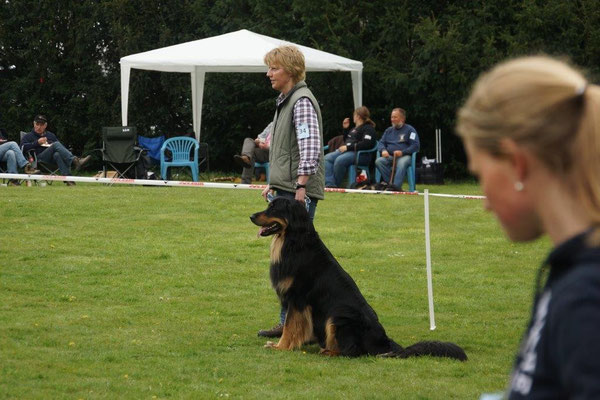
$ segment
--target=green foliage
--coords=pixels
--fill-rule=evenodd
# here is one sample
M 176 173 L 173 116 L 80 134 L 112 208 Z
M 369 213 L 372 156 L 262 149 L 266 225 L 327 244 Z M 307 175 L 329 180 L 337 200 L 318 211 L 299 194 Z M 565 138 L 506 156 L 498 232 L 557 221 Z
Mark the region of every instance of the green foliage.
M 104 186 L 81 184 L 75 187 L 1 188 L 3 233 L 0 245 L 0 394 L 0 398 L 57 398 L 326 398 L 477 399 L 481 393 L 504 389 L 514 355 L 529 316 L 535 271 L 550 246 L 546 239 L 532 244 L 511 244 L 491 215 L 484 212 L 481 201 L 430 197 L 432 266 L 437 330 L 429 331 L 422 196 L 358 195 L 331 193 L 318 206 L 315 224 L 324 242 L 353 278 L 382 321 L 387 333 L 403 346 L 422 340 L 450 340 L 464 347 L 470 359 L 466 363 L 426 357 L 420 359 L 334 358 L 320 356 L 314 344 L 290 353 L 263 349 L 265 340 L 255 336 L 258 329 L 270 327 L 278 319 L 279 307 L 268 277 L 269 239 L 256 237 L 257 227 L 250 223 L 248 216 L 266 206 L 257 190 Z M 481 194 L 476 186 L 465 184 L 430 187 L 431 192 Z M 340 215 L 342 210 L 355 208 L 359 201 L 362 213 Z
M 600 10 L 597 0 L 570 2 L 559 0 L 513 0 L 457 2 L 392 0 L 357 1 L 353 0 L 322 1 L 300 0 L 277 2 L 262 0 L 184 0 L 167 2 L 163 0 L 7 0 L 0 3 L 0 124 L 17 140 L 19 130 L 29 129 L 33 115 L 43 112 L 50 118 L 50 128 L 78 151 L 99 146 L 101 126 L 120 124 L 120 58 L 127 55 L 243 29 L 294 42 L 362 61 L 364 65 L 364 104 L 368 106 L 380 133 L 388 126 L 390 109 L 400 106 L 408 110 L 408 122 L 416 127 L 421 136 L 422 154 L 432 158 L 435 152 L 434 130 L 442 128 L 444 160 L 454 166 L 465 163 L 461 142 L 453 134 L 455 114 L 475 78 L 484 70 L 507 57 L 541 52 L 567 57 L 588 70 L 595 81 L 600 75 Z M 275 94 L 262 74 L 208 74 L 205 89 L 202 130 L 203 140 L 209 143 L 212 168 L 232 169 L 231 156 L 239 151 L 244 137 L 257 135 L 272 118 Z M 172 135 L 192 131 L 191 86 L 188 74 L 166 73 L 132 70 L 128 121 L 146 135 L 154 125 L 162 133 Z M 339 133 L 341 120 L 353 110 L 350 76 L 346 73 L 309 73 L 307 80 L 322 105 L 326 140 Z M 454 177 L 465 174 L 464 168 L 451 167 Z

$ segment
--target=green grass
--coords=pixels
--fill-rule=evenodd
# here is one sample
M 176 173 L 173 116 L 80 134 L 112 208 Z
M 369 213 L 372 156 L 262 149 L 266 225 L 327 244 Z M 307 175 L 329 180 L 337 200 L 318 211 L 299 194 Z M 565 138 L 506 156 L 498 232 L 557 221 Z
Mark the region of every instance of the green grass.
M 265 206 L 257 191 L 239 190 L 78 185 L 70 188 L 57 184 L 46 187 L 0 188 L 2 237 L 0 244 L 0 398 L 58 399 L 135 398 L 329 398 L 468 399 L 505 387 L 515 351 L 528 318 L 535 271 L 550 246 L 545 240 L 525 245 L 511 244 L 491 215 L 482 211 L 481 201 L 430 197 L 431 244 L 437 330 L 429 331 L 425 259 L 423 196 L 345 195 L 333 192 L 319 203 L 315 225 L 325 243 L 355 280 L 392 338 L 404 346 L 423 339 L 453 341 L 463 346 L 471 360 L 465 363 L 433 358 L 402 360 L 367 357 L 358 359 L 321 357 L 315 345 L 291 353 L 263 349 L 264 340 L 255 333 L 276 323 L 279 309 L 268 279 L 268 239 L 256 237 L 257 229 L 247 217 Z M 430 186 L 430 192 L 481 194 L 473 184 Z

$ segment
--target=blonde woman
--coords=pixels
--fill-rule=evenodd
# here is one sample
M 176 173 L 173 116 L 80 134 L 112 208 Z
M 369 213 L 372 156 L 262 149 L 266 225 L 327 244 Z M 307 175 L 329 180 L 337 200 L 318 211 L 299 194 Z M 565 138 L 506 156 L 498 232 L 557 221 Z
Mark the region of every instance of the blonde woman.
M 269 194 L 294 199 L 302 203 L 308 202 L 307 210 L 312 221 L 316 211 L 317 202 L 324 198 L 324 178 L 322 117 L 319 104 L 305 82 L 305 57 L 296 46 L 284 45 L 269 51 L 264 57 L 264 61 L 268 68 L 267 76 L 273 89 L 281 93 L 277 98 L 269 156 L 270 172 L 268 185 L 261 194 L 266 200 Z M 282 304 L 279 321 L 273 328 L 259 331 L 257 335 L 265 337 L 281 337 L 286 314 L 287 306 Z
M 538 56 L 515 59 L 501 64 L 479 78 L 466 102 L 458 114 L 457 131 L 463 139 L 469 160 L 469 169 L 478 176 L 486 198 L 484 206 L 495 214 L 509 238 L 514 241 L 529 241 L 548 234 L 554 247 L 538 273 L 536 296 L 529 327 L 516 360 L 507 397 L 513 399 L 600 399 L 600 114 L 600 88 L 588 82 L 580 72 L 563 62 L 547 57 Z
M 322 161 L 324 156 L 322 148 L 323 139 L 321 111 L 317 101 L 305 82 L 305 57 L 297 47 L 290 45 L 276 47 L 265 55 L 264 61 L 268 68 L 267 76 L 270 81 L 272 88 L 280 92 L 276 102 L 273 131 L 269 154 L 270 172 L 269 183 L 261 195 L 266 198 L 268 193 L 274 191 L 275 196 L 283 196 L 293 198 L 303 203 L 306 197 L 310 198 L 309 210 L 310 218 L 314 218 L 317 201 L 324 198 L 324 166 Z

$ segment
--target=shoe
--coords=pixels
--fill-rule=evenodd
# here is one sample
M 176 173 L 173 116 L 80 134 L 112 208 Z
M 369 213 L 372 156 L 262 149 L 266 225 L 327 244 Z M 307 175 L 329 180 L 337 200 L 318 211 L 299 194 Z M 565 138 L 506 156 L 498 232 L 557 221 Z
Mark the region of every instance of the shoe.
M 40 170 L 36 169 L 29 163 L 24 166 L 24 172 L 27 174 L 36 174 L 40 172 Z
M 241 182 L 243 184 L 250 184 L 253 182 L 250 180 L 246 179 L 242 179 Z
M 72 162 L 72 163 L 75 167 L 76 170 L 78 170 L 86 164 L 91 158 L 91 156 L 89 155 L 83 158 L 75 157 Z
M 380 182 L 375 185 L 375 190 L 380 191 L 385 191 L 388 186 L 389 185 L 385 182 Z
M 244 155 L 234 155 L 234 161 L 240 166 L 244 168 L 251 168 L 252 166 L 249 157 Z
M 388 185 L 387 188 L 383 189 L 386 191 L 401 192 L 403 191 L 401 187 L 399 188 L 393 185 Z
M 71 181 L 66 181 L 64 182 L 66 186 L 75 186 L 76 184 L 75 182 Z
M 9 180 L 8 182 L 8 186 L 21 186 L 21 183 L 17 180 Z
M 281 337 L 281 336 L 283 332 L 283 324 L 280 323 L 268 330 L 261 330 L 258 332 L 258 336 L 263 337 L 267 337 L 271 338 L 276 337 Z

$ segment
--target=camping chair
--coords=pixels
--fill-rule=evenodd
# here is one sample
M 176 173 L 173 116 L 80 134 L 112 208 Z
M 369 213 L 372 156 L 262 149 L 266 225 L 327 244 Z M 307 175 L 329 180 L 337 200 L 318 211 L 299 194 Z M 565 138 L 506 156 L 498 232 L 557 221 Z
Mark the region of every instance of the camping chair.
M 359 164 L 360 156 L 363 154 L 375 153 L 377 151 L 378 141 L 376 140 L 374 145 L 371 149 L 363 150 L 358 151 L 356 155 L 355 163 L 348 167 L 348 181 L 347 188 L 351 188 L 355 182 L 357 174 L 357 169 L 365 170 L 367 174 L 369 181 L 371 177 L 370 170 L 370 166 L 372 157 L 370 157 L 368 163 L 361 165 Z
M 198 152 L 198 168 L 199 172 L 207 172 L 209 167 L 208 148 L 208 143 L 202 142 L 199 143 Z
M 154 166 L 160 166 L 160 156 L 161 148 L 165 140 L 165 136 L 163 135 L 156 137 L 147 137 L 138 135 L 138 144 L 140 148 L 144 151 L 142 158 L 146 161 L 145 166 L 147 170 L 152 170 Z M 157 174 L 159 173 L 155 171 Z
M 25 153 L 22 144 L 21 149 L 23 151 L 24 155 L 29 161 L 33 167 L 39 169 L 43 174 L 52 176 L 59 175 L 59 169 L 57 165 L 53 163 L 48 163 L 37 160 L 37 155 L 35 151 L 31 150 Z M 20 141 L 21 145 L 24 136 L 28 133 L 20 130 Z M 50 180 L 45 182 L 50 186 L 54 181 Z M 37 183 L 39 181 L 34 181 Z
M 199 144 L 197 140 L 193 138 L 181 136 L 177 136 L 166 140 L 162 145 L 160 153 L 161 175 L 162 179 L 167 180 L 168 176 L 167 172 L 169 167 L 190 167 L 192 174 L 192 178 L 194 182 L 198 182 L 198 174 L 199 170 L 198 159 L 199 151 L 198 153 Z
M 100 150 L 102 155 L 103 169 L 104 178 L 107 176 L 107 167 L 109 166 L 116 171 L 115 178 L 127 178 L 127 172 L 137 164 L 141 156 L 142 150 L 136 147 L 136 140 L 137 136 L 135 127 L 120 127 L 103 127 L 102 132 L 103 146 Z
M 265 175 L 267 184 L 269 182 L 270 170 L 270 165 L 268 161 L 266 162 L 255 162 L 254 166 L 255 170 L 257 168 L 264 168 L 265 170 Z
M 415 186 L 416 178 L 415 180 L 416 166 L 416 158 L 417 152 L 413 152 L 411 156 L 411 164 L 407 167 L 406 176 L 409 186 L 409 192 L 415 192 L 416 190 Z M 378 169 L 376 172 L 376 182 L 378 183 L 382 177 Z M 377 157 L 380 157 L 380 151 L 377 152 Z

